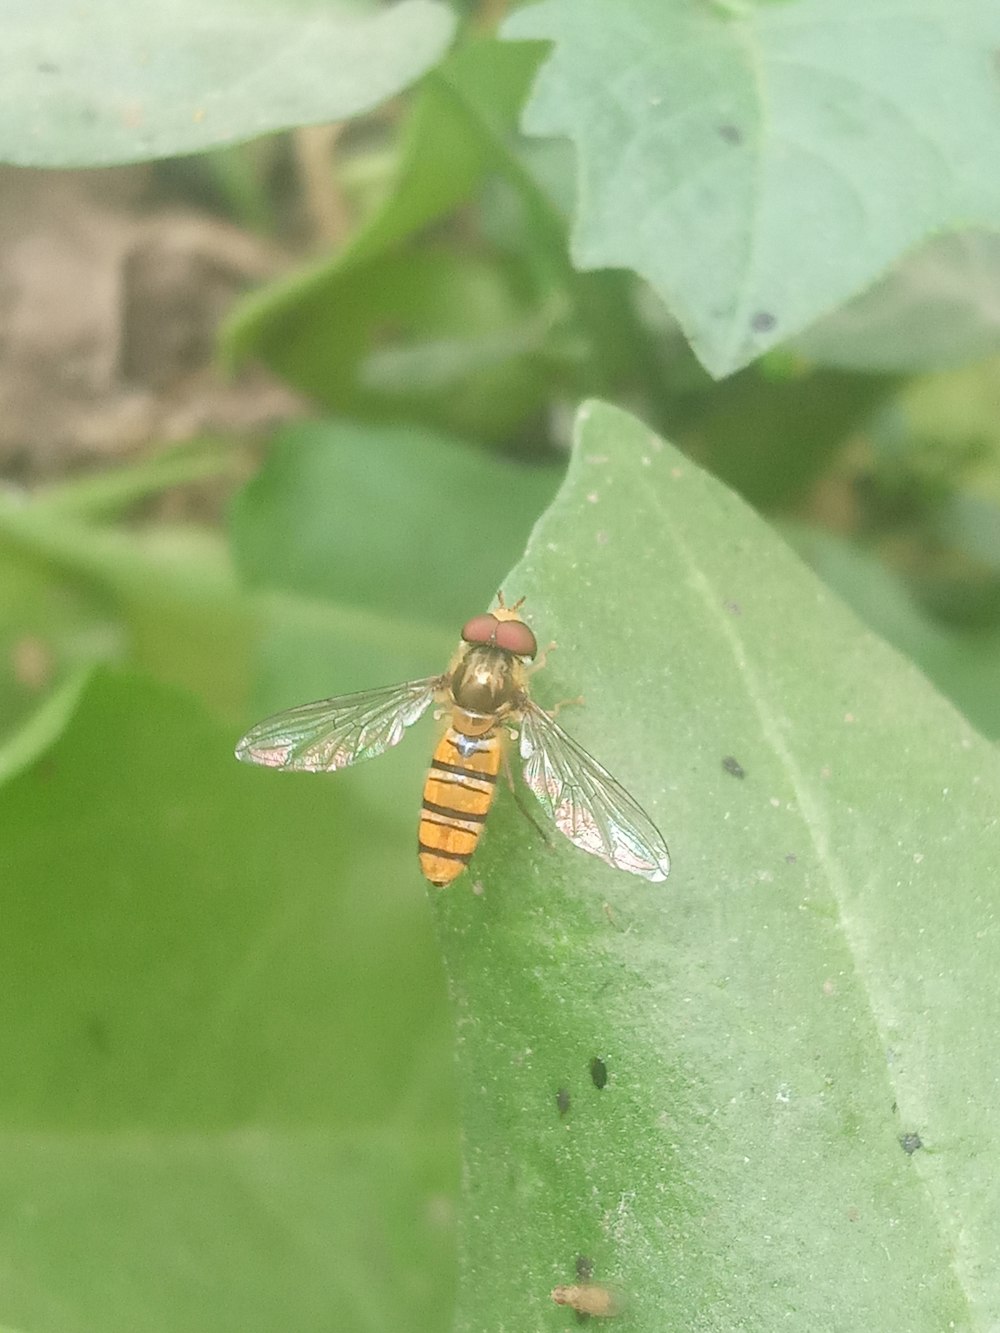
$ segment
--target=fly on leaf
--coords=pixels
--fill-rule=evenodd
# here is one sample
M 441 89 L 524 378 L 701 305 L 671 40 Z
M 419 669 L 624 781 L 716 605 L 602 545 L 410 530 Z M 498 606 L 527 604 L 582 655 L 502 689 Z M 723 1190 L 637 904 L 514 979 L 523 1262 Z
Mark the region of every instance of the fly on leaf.
M 430 883 L 443 888 L 461 874 L 473 855 L 490 807 L 509 736 L 517 736 L 524 781 L 555 825 L 571 842 L 612 866 L 652 881 L 662 881 L 669 872 L 669 855 L 664 839 L 638 804 L 613 777 L 530 698 L 529 679 L 537 653 L 536 637 L 518 613 L 521 601 L 508 608 L 501 597 L 492 613 L 472 617 L 462 629 L 461 642 L 445 674 L 307 704 L 282 712 L 256 725 L 237 743 L 236 757 L 245 762 L 292 771 L 334 771 L 382 753 L 400 741 L 406 731 L 434 702 L 450 715 L 450 725 L 435 749 L 424 791 L 418 838 L 420 866 Z

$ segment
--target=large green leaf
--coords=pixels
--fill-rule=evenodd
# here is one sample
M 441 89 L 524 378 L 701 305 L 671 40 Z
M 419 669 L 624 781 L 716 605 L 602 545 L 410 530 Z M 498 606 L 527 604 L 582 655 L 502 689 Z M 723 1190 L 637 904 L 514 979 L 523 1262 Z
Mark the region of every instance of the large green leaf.
M 534 134 L 571 136 L 579 153 L 578 211 L 572 249 L 580 267 L 627 266 L 644 275 L 668 302 L 704 364 L 716 375 L 726 374 L 799 331 L 873 281 L 892 261 L 936 231 L 972 225 L 1000 227 L 1000 125 L 994 53 L 1000 38 L 1000 9 L 984 0 L 929 0 L 919 5 L 885 6 L 862 0 L 801 0 L 797 3 L 704 3 L 700 0 L 544 0 L 511 16 L 503 32 L 510 38 L 549 38 L 555 44 L 526 111 L 525 127 Z
M 539 633 L 560 643 L 535 692 L 546 703 L 583 691 L 587 703 L 565 724 L 634 791 L 664 829 L 675 859 L 670 880 L 655 886 L 609 869 L 557 837 L 546 846 L 505 797 L 471 870 L 479 894 L 460 883 L 436 900 L 456 1013 L 465 1128 L 458 1329 L 565 1327 L 548 1294 L 556 1283 L 573 1282 L 579 1255 L 627 1299 L 629 1329 L 776 1330 L 912 1333 L 993 1329 L 1000 1318 L 995 1070 L 1000 944 L 995 888 L 1000 842 L 1000 759 L 906 661 L 869 633 L 743 503 L 623 412 L 593 403 L 581 412 L 570 475 L 506 586 L 525 595 Z
M 83 7 L 72 0 L 1 0 L 0 11 L 5 40 L 0 51 L 0 161 L 33 166 L 83 166 L 136 161 L 199 151 L 295 125 L 340 119 L 368 111 L 412 82 L 440 59 L 452 35 L 455 17 L 437 0 L 403 0 L 389 9 L 325 0 L 138 0 L 124 6 L 116 0 L 93 0 Z
M 395 795 L 396 813 L 383 819 L 359 803 L 353 782 L 302 781 L 246 770 L 232 760 L 232 734 L 218 729 L 187 701 L 140 681 L 103 676 L 96 680 L 66 734 L 44 759 L 0 789 L 2 929 L 0 933 L 0 1197 L 0 1316 L 35 1333 L 259 1333 L 443 1329 L 450 1300 L 454 1114 L 439 968 L 412 848 L 412 810 L 419 793 L 419 766 L 384 761 L 382 781 Z

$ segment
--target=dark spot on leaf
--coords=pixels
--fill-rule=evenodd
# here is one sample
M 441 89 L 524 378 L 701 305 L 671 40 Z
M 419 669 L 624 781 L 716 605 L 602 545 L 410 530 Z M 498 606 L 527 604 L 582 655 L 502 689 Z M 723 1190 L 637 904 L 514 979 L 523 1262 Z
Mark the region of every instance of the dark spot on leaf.
M 402 340 L 406 332 L 405 327 L 401 320 L 389 318 L 381 321 L 373 325 L 370 336 L 373 344 L 377 346 L 390 344 Z
M 560 1116 L 565 1116 L 569 1109 L 570 1105 L 570 1094 L 568 1089 L 564 1087 L 560 1087 L 556 1094 L 556 1103 Z
M 758 311 L 752 317 L 750 323 L 754 332 L 763 333 L 773 330 L 777 323 L 777 319 L 773 313 L 766 311 Z
M 606 1086 L 608 1079 L 608 1071 L 605 1063 L 600 1057 L 594 1056 L 590 1062 L 590 1075 L 595 1087 L 601 1090 Z
M 742 613 L 741 605 L 737 602 L 733 601 L 729 601 L 724 604 L 727 611 L 734 616 L 740 616 Z
M 732 144 L 740 144 L 743 139 L 742 133 L 737 126 L 730 124 L 723 124 L 718 127 L 718 132 L 721 138 L 726 142 Z
M 592 1278 L 594 1266 L 593 1261 L 589 1256 L 582 1254 L 577 1254 L 575 1268 L 577 1278 L 582 1281 L 588 1281 Z
M 59 67 L 54 63 L 47 61 L 42 61 L 37 64 L 36 71 L 42 74 L 56 74 L 60 72 Z
M 93 1048 L 102 1054 L 108 1050 L 108 1035 L 106 1025 L 99 1016 L 94 1015 L 89 1018 L 86 1025 L 86 1036 Z
M 919 1133 L 908 1133 L 899 1136 L 899 1143 L 907 1155 L 911 1155 L 923 1146 Z
M 796 854 L 792 853 L 787 853 L 784 858 L 786 862 L 790 864 L 794 864 L 797 862 L 797 858 Z
M 746 773 L 742 766 L 734 756 L 725 756 L 722 761 L 722 766 L 724 770 L 740 780 L 746 778 Z

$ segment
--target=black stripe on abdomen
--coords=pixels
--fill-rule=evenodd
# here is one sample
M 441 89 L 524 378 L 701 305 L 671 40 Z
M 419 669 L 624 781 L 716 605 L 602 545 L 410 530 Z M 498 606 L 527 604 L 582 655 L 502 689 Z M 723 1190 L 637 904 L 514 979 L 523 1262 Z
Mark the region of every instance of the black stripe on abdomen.
M 432 762 L 432 770 L 438 770 L 495 784 L 497 780 L 497 775 L 477 769 L 449 763 L 435 758 Z
M 428 845 L 418 840 L 418 852 L 448 860 L 461 862 L 467 864 L 471 858 L 473 851 L 459 852 L 444 849 Z
M 480 823 L 485 822 L 488 812 L 478 813 L 471 810 L 464 810 L 451 806 L 446 806 L 424 799 L 422 803 L 423 810 L 428 812 L 446 817 L 449 821 Z

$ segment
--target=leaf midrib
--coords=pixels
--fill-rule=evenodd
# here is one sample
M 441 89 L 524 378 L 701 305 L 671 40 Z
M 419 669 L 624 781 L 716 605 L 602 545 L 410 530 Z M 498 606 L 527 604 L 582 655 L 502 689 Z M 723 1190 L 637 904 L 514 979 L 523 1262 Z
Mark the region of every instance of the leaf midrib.
M 884 1050 L 889 1044 L 879 1009 L 863 969 L 866 953 L 846 920 L 844 910 L 846 874 L 832 850 L 828 824 L 821 803 L 814 798 L 811 787 L 787 744 L 734 624 L 722 612 L 723 599 L 716 595 L 710 582 L 677 529 L 672 516 L 652 487 L 645 485 L 646 496 L 661 516 L 661 530 L 668 533 L 690 576 L 691 582 L 728 647 L 765 741 L 784 770 L 796 798 L 796 809 L 805 825 L 819 866 L 824 872 L 835 912 L 834 923 L 852 960 L 854 973 L 874 1030 L 878 1035 Z M 971 1320 L 976 1303 L 965 1278 L 967 1266 L 962 1257 L 961 1237 L 950 1222 L 947 1210 L 942 1208 L 919 1162 L 913 1164 L 929 1207 L 931 1219 Z M 885 1063 L 885 1076 L 897 1104 L 903 1106 L 903 1091 L 892 1078 L 891 1067 Z

